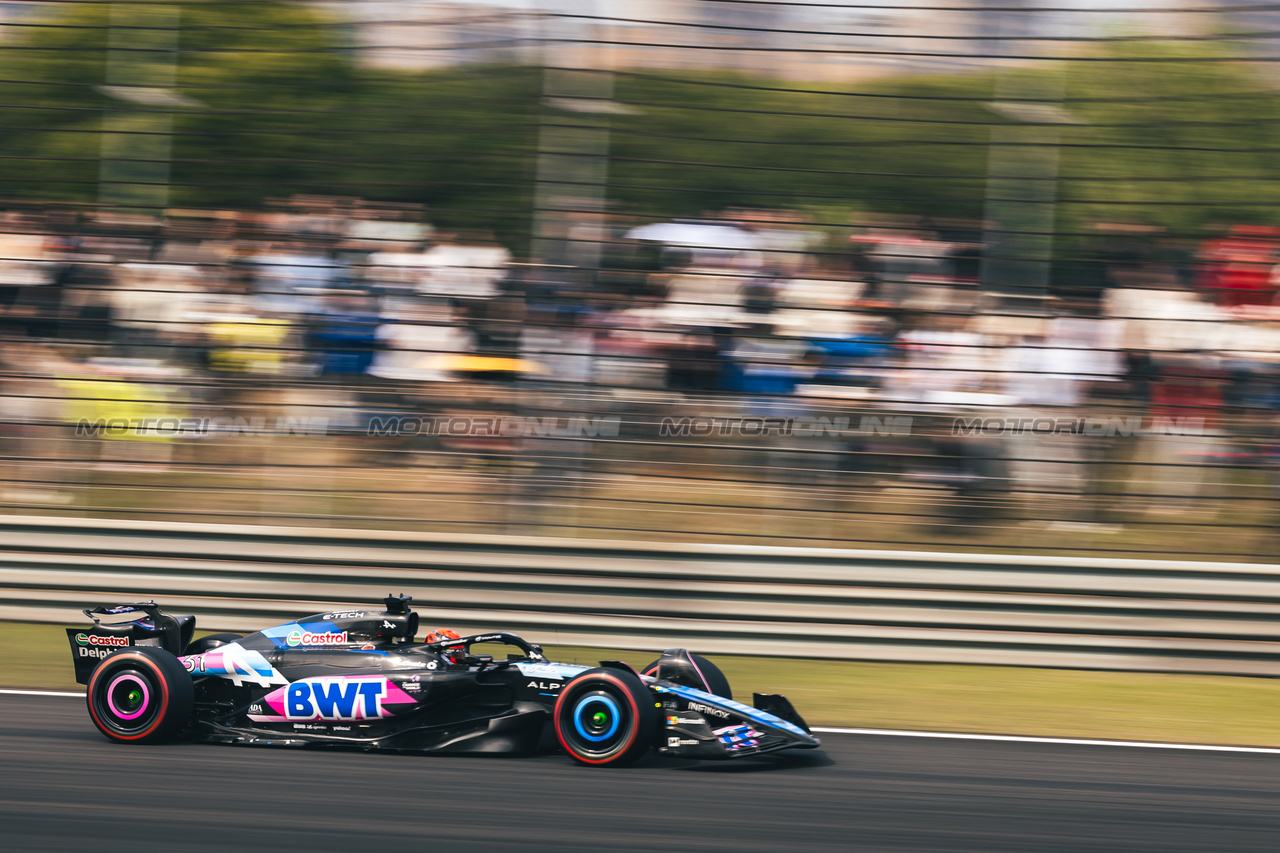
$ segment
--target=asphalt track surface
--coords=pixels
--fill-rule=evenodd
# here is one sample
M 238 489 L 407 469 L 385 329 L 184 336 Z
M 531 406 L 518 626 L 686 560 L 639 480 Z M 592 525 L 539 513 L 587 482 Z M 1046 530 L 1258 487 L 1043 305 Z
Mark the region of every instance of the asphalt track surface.
M 307 851 L 311 853 L 380 851 L 727 851 L 962 851 L 1036 853 L 1115 851 L 1229 853 L 1280 850 L 1280 756 L 1266 755 L 826 734 L 823 750 L 720 764 L 652 758 L 625 770 L 580 768 L 561 755 L 527 758 L 440 757 L 182 744 L 148 747 L 110 744 L 94 729 L 79 698 L 0 695 L 0 851 Z

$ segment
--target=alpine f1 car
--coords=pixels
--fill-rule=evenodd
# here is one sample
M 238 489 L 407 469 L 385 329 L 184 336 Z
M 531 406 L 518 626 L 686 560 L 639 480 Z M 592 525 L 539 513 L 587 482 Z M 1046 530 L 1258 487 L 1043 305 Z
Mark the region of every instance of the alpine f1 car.
M 451 753 L 530 753 L 558 746 L 583 765 L 618 766 L 633 763 L 653 747 L 664 754 L 700 759 L 729 759 L 821 745 L 788 701 L 780 695 L 754 694 L 754 708 L 734 701 L 726 678 L 710 661 L 681 649 L 668 650 L 640 673 L 624 662 L 604 661 L 595 668 L 547 661 L 540 647 L 504 631 L 461 637 L 448 631 L 417 642 L 418 614 L 409 610 L 409 595 L 386 597 L 384 610 L 338 609 L 244 635 L 216 634 L 193 640 L 195 617 L 167 615 L 153 601 L 84 610 L 93 627 L 67 630 L 78 682 L 86 685 L 91 720 L 108 739 L 124 743 L 148 743 L 179 737 L 215 743 L 279 745 L 348 745 L 365 749 Z M 503 660 L 471 651 L 475 645 L 511 648 Z

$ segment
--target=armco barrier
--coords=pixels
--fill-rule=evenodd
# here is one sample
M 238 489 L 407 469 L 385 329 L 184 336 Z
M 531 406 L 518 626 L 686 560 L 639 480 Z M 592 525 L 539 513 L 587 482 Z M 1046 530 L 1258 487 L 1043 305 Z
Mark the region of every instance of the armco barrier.
M 81 624 L 83 606 L 154 598 L 171 612 L 195 612 L 202 627 L 243 630 L 342 605 L 373 604 L 390 591 L 411 593 L 425 625 L 516 630 L 544 643 L 651 649 L 682 645 L 699 651 L 893 661 L 972 663 L 1280 676 L 1280 566 L 1264 565 L 697 545 L 669 545 L 496 536 L 462 538 L 438 534 L 6 516 L 0 522 L 0 619 Z

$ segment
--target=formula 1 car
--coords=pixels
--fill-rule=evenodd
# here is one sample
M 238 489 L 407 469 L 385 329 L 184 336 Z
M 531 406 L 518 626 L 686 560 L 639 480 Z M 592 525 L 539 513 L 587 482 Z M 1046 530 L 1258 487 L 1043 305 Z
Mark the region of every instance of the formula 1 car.
M 754 694 L 754 708 L 733 701 L 727 679 L 710 661 L 681 649 L 669 649 L 640 673 L 624 662 L 604 661 L 596 668 L 547 661 L 541 648 L 510 632 L 497 632 L 416 642 L 419 615 L 409 609 L 410 595 L 385 598 L 385 610 L 336 609 L 246 635 L 216 634 L 193 640 L 195 618 L 167 615 L 152 601 L 82 611 L 94 622 L 89 630 L 67 629 L 78 683 L 86 684 L 89 716 L 106 738 L 123 743 L 150 743 L 177 737 L 216 743 L 279 745 L 348 745 L 370 750 L 453 753 L 534 753 L 557 745 L 582 765 L 619 766 L 633 763 L 654 747 L 663 754 L 699 759 L 729 759 L 821 745 L 788 701 L 780 695 Z M 504 660 L 471 652 L 476 645 L 511 647 Z

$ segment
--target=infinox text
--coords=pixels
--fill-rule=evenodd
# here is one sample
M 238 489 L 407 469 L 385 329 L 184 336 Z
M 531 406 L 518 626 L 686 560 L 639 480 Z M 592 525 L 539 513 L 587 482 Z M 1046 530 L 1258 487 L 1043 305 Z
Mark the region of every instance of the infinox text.
M 688 710 L 707 715 L 723 718 L 727 718 L 730 716 L 729 712 L 700 703 L 690 701 L 687 706 Z

